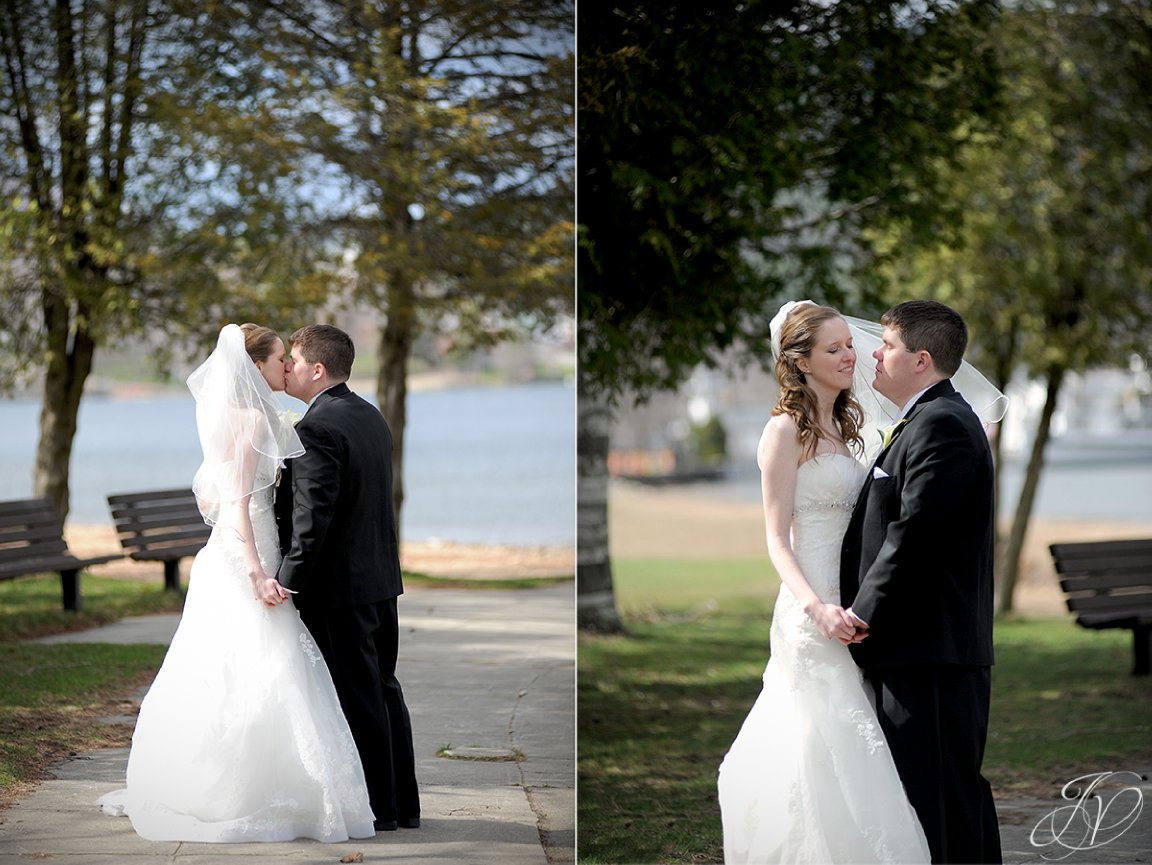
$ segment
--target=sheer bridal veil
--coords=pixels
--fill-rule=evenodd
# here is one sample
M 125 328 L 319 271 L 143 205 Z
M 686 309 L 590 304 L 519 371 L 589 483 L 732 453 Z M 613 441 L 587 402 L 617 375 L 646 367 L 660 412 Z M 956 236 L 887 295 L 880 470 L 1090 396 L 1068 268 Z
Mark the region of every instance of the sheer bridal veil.
M 237 324 L 228 324 L 221 330 L 215 350 L 186 380 L 196 403 L 197 428 L 203 453 L 203 460 L 193 480 L 193 489 L 205 521 L 211 526 L 220 521 L 223 506 L 240 502 L 253 493 L 275 484 L 284 460 L 301 455 L 304 449 L 292 425 L 281 419 L 269 385 L 246 351 L 244 333 Z

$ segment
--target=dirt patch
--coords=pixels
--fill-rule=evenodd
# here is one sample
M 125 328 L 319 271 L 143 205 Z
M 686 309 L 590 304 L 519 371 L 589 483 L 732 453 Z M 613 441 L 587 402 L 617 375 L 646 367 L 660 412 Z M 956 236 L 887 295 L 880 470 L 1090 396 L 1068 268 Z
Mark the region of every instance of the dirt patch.
M 439 542 L 433 543 L 414 542 L 402 544 L 401 561 L 403 569 L 440 577 L 490 579 L 571 576 L 575 573 L 575 549 L 571 547 L 520 547 Z M 65 533 L 70 550 L 79 557 L 120 552 L 118 537 L 113 525 L 86 525 L 68 523 Z M 135 562 L 127 558 L 111 562 L 93 569 L 97 574 L 144 580 L 162 580 L 164 566 L 157 562 Z M 186 581 L 193 559 L 187 558 L 181 561 L 181 578 Z

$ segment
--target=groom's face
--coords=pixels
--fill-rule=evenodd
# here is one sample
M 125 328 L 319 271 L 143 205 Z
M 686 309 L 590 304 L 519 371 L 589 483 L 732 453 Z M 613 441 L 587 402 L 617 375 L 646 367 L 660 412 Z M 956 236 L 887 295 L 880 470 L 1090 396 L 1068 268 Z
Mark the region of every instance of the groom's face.
M 874 388 L 898 406 L 902 406 L 922 388 L 919 372 L 920 368 L 918 354 L 908 351 L 899 330 L 889 327 L 884 327 L 881 346 L 873 352 L 873 358 L 877 361 Z
M 292 346 L 285 365 L 285 390 L 289 395 L 306 402 L 310 400 L 322 388 L 318 386 L 317 380 L 320 376 L 320 365 L 308 362 L 297 344 Z

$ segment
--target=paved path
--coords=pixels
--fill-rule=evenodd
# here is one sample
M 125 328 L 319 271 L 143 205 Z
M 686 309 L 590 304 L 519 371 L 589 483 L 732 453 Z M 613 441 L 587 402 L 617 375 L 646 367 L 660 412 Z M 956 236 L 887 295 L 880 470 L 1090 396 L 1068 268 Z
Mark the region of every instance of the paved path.
M 0 863 L 56 862 L 68 865 L 208 865 L 237 860 L 247 863 L 335 863 L 348 854 L 363 853 L 363 862 L 462 863 L 506 865 L 574 862 L 575 819 L 574 586 L 567 582 L 556 587 L 517 591 L 416 589 L 400 599 L 401 642 L 398 672 L 412 716 L 423 812 L 421 829 L 378 834 L 375 838 L 328 845 L 310 841 L 264 844 L 212 844 L 149 842 L 136 836 L 127 819 L 105 817 L 93 803 L 101 794 L 124 785 L 127 749 L 83 753 L 53 769 L 53 779 L 41 783 L 30 796 L 0 814 Z M 51 640 L 166 643 L 175 629 L 176 616 L 149 616 Z M 466 752 L 472 748 L 522 752 L 519 763 L 438 758 L 437 752 L 448 745 Z
M 997 803 L 1004 862 L 1013 865 L 1044 865 L 1055 861 L 1070 865 L 1114 865 L 1152 862 L 1152 767 L 1100 766 L 1098 772 L 1112 774 L 1094 784 L 1091 780 L 1071 786 L 1065 799 L 1056 788 L 1050 798 L 1003 801 Z M 1065 786 L 1075 779 L 1068 777 Z

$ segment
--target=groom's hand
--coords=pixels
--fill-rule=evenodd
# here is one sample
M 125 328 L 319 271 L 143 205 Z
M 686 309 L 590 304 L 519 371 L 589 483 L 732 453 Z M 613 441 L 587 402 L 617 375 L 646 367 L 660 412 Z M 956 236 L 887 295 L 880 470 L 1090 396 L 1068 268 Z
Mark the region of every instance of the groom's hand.
M 846 615 L 855 630 L 851 638 L 844 643 L 846 644 L 862 642 L 868 635 L 870 626 L 857 616 L 850 606 L 845 612 Z

